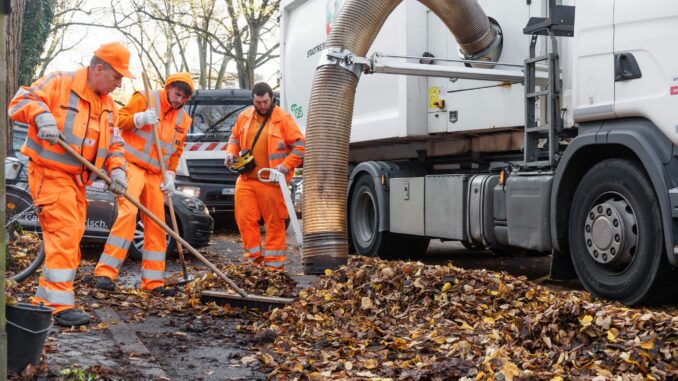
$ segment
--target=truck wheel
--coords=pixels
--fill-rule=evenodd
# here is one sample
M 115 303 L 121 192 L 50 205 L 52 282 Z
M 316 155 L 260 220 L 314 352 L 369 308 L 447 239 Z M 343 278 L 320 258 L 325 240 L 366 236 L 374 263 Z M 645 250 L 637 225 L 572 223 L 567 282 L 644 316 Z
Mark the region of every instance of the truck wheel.
M 351 197 L 349 211 L 349 230 L 353 246 L 357 254 L 373 257 L 391 258 L 416 257 L 423 255 L 428 247 L 430 238 L 392 233 L 385 231 L 379 231 L 379 208 L 377 194 L 372 178 L 366 175 L 361 175 L 356 182 Z
M 604 298 L 618 300 L 627 305 L 650 303 L 650 298 L 659 295 L 654 292 L 668 275 L 669 265 L 665 254 L 660 209 L 653 189 L 641 167 L 633 161 L 621 159 L 608 159 L 597 164 L 586 173 L 574 194 L 569 219 L 569 244 L 574 267 L 583 286 L 592 293 Z

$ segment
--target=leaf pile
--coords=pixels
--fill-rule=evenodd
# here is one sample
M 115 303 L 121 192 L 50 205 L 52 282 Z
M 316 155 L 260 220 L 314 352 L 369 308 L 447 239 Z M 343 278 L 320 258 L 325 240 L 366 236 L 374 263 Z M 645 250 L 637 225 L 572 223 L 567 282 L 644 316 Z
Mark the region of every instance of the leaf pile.
M 6 276 L 10 277 L 14 275 L 18 272 L 28 267 L 33 261 L 38 254 L 42 244 L 42 241 L 37 233 L 25 231 L 21 232 L 13 231 L 11 239 L 8 240 L 8 256 Z
M 302 378 L 311 380 L 365 378 L 377 377 L 396 380 L 489 379 L 505 380 L 522 379 L 605 379 L 620 375 L 629 380 L 678 378 L 678 317 L 662 312 L 626 308 L 621 305 L 595 299 L 584 292 L 555 292 L 529 282 L 525 278 L 481 270 L 465 270 L 450 266 L 430 266 L 409 262 L 390 262 L 358 257 L 337 271 L 328 271 L 315 288 L 300 291 L 300 300 L 289 306 L 272 311 L 267 322 L 256 329 L 277 331 L 274 343 L 260 349 L 259 356 L 262 363 L 271 369 L 270 378 L 281 380 Z
M 241 263 L 235 263 L 221 264 L 217 266 L 221 271 L 235 282 L 240 287 L 249 293 L 258 295 L 275 296 L 295 297 L 299 294 L 296 289 L 296 282 L 287 273 L 269 270 L 262 266 L 252 264 L 251 262 L 243 262 Z M 207 289 L 222 288 L 226 285 L 215 273 L 209 272 L 201 277 L 203 278 L 202 283 L 203 287 L 200 291 Z M 194 271 L 205 272 L 204 268 L 198 269 L 194 267 Z M 182 276 L 177 275 L 178 279 Z
M 204 304 L 200 302 L 200 291 L 211 289 L 222 290 L 226 288 L 225 283 L 217 276 L 203 267 L 194 267 L 189 271 L 197 279 L 179 289 L 174 297 L 161 297 L 145 291 L 129 287 L 119 287 L 113 292 L 102 291 L 94 287 L 91 282 L 83 282 L 75 287 L 77 294 L 81 297 L 92 297 L 97 300 L 84 308 L 98 309 L 102 304 L 113 307 L 117 311 L 125 311 L 129 322 L 139 322 L 145 320 L 147 316 L 191 315 L 196 316 L 207 314 L 215 317 L 232 316 L 239 315 L 242 311 L 226 306 L 219 306 L 214 303 Z M 220 270 L 249 293 L 272 296 L 296 296 L 296 282 L 287 274 L 268 270 L 260 266 L 256 266 L 249 263 L 219 265 Z M 174 274 L 172 278 L 181 279 L 182 274 Z

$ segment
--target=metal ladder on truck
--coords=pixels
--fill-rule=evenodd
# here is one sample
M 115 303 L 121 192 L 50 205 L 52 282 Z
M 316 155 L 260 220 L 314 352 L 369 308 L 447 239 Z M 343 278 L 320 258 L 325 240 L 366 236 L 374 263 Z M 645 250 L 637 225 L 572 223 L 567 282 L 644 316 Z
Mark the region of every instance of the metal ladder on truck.
M 549 0 L 549 17 L 532 17 L 522 32 L 527 35 L 531 35 L 530 50 L 530 56 L 525 61 L 525 116 L 524 139 L 524 164 L 528 169 L 549 168 L 554 168 L 558 160 L 559 136 L 562 130 L 563 122 L 560 112 L 561 106 L 561 92 L 562 84 L 557 42 L 556 37 L 574 37 L 575 6 L 556 5 L 556 0 Z M 548 73 L 548 82 L 541 90 L 537 89 L 537 63 L 546 62 Z M 536 57 L 536 46 L 539 36 L 548 36 L 551 43 L 550 51 Z M 538 119 L 539 105 L 542 100 L 546 102 L 546 111 L 543 120 Z

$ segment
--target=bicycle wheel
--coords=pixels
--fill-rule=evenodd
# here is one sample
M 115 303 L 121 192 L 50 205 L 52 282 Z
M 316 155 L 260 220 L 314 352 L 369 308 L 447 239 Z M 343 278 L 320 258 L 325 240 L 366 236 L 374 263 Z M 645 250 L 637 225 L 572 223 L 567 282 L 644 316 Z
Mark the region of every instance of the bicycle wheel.
M 37 217 L 33 208 L 32 200 L 29 193 L 17 187 L 6 186 L 6 222 L 5 231 L 7 235 L 7 260 L 6 277 L 20 283 L 31 275 L 44 263 L 44 249 L 42 240 L 37 231 Z

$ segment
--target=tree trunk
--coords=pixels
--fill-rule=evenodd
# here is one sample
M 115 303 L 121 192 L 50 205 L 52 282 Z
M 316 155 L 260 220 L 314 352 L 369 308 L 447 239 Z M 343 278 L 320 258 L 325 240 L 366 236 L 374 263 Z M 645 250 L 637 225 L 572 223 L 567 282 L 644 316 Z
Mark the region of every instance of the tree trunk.
M 206 75 L 207 65 L 206 60 L 207 62 L 206 56 L 207 44 L 206 40 L 202 35 L 198 35 L 197 38 L 198 48 L 199 64 L 200 68 L 199 83 L 200 88 L 206 89 Z
M 5 31 L 6 35 L 5 46 L 6 50 L 5 62 L 7 70 L 7 82 L 5 92 L 7 103 L 11 100 L 18 90 L 21 53 L 21 40 L 23 21 L 23 17 L 26 0 L 15 0 L 12 8 L 12 12 L 6 20 L 6 27 Z M 7 139 L 6 142 L 7 152 L 11 152 L 12 142 L 12 129 L 9 119 L 6 119 L 8 124 L 6 135 Z
M 7 255 L 6 251 L 5 222 L 6 205 L 5 190 L 5 175 L 3 166 L 0 170 L 0 185 L 3 190 L 0 194 L 0 224 L 3 228 L 0 231 L 0 380 L 7 380 L 7 349 L 6 323 L 5 276 L 6 261 Z M 0 58 L 0 129 L 8 130 L 6 110 L 7 101 L 6 94 L 2 91 L 6 86 L 6 62 Z M 0 36 L 0 57 L 5 57 L 6 49 L 5 42 L 7 37 L 4 33 L 7 17 L 4 13 L 8 11 L 5 7 L 8 5 L 5 0 L 0 0 L 0 32 L 3 32 Z M 6 144 L 4 140 L 6 135 L 0 133 L 0 159 L 4 162 L 6 154 L 5 149 Z
M 229 60 L 227 57 L 224 57 L 221 64 L 218 74 L 215 86 L 215 89 L 220 89 L 222 86 L 227 67 Z

